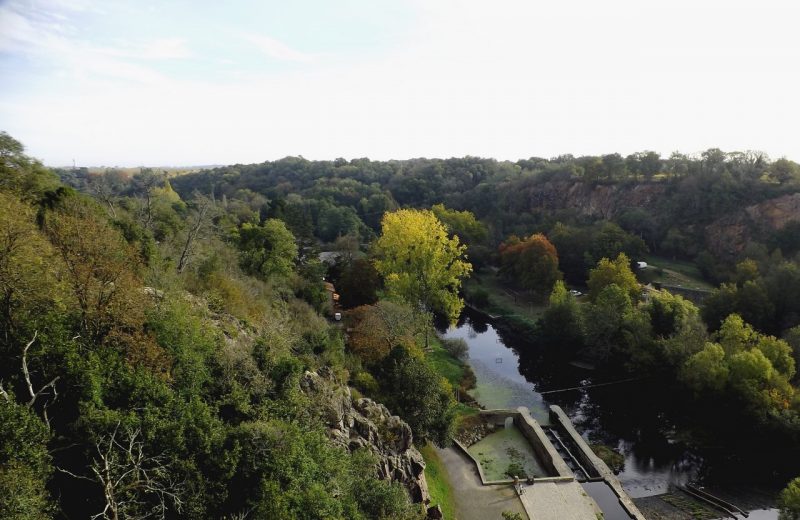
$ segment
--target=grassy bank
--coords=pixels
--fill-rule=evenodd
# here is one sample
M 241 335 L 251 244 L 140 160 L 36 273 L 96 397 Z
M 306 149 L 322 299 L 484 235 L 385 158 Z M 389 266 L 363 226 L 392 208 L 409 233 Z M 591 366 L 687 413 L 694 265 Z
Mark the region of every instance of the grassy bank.
M 697 266 L 690 262 L 686 262 L 677 260 L 672 260 L 662 257 L 648 256 L 646 259 L 649 265 L 648 269 L 654 271 L 654 276 L 653 281 L 668 285 L 677 286 L 697 290 L 713 290 L 713 285 L 705 281 Z
M 438 338 L 433 335 L 429 340 L 430 351 L 426 355 L 427 360 L 438 373 L 447 379 L 454 388 L 459 388 L 465 377 L 466 371 L 470 369 L 464 362 L 456 358 L 445 350 Z
M 453 498 L 451 488 L 446 471 L 442 462 L 434 448 L 430 443 L 419 449 L 426 464 L 424 471 L 431 497 L 431 505 L 439 505 L 441 508 L 446 520 L 455 520 L 455 511 Z
M 509 322 L 533 327 L 546 309 L 546 301 L 535 301 L 521 291 L 517 291 L 505 284 L 494 272 L 482 272 L 472 276 L 464 285 L 464 290 L 470 304 L 482 311 L 495 316 L 501 317 Z M 488 302 L 484 303 L 473 296 L 483 291 L 488 295 Z

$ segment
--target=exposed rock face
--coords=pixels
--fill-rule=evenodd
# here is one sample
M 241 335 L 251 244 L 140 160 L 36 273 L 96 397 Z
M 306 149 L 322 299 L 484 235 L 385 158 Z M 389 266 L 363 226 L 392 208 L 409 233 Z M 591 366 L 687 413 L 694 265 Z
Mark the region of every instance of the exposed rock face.
M 425 463 L 419 451 L 414 447 L 411 428 L 397 416 L 392 415 L 384 405 L 367 398 L 353 400 L 349 388 L 337 380 L 325 367 L 316 372 L 306 372 L 300 382 L 301 388 L 315 403 L 321 416 L 330 429 L 330 436 L 333 441 L 352 452 L 360 448 L 368 448 L 379 457 L 378 473 L 381 478 L 399 482 L 406 486 L 414 502 L 427 502 L 430 498 L 424 474 Z
M 595 218 L 612 219 L 628 208 L 646 208 L 654 206 L 670 187 L 665 183 L 646 183 L 633 185 L 615 184 L 599 184 L 595 185 L 579 182 L 564 182 L 554 181 L 537 185 L 523 194 L 527 211 L 553 211 L 561 209 L 572 209 L 583 215 Z M 800 221 L 800 193 L 792 193 L 749 206 L 737 212 L 725 215 L 705 227 L 706 247 L 716 256 L 731 258 L 743 251 L 751 239 L 776 231 L 793 221 Z
M 611 219 L 625 209 L 633 207 L 647 207 L 653 204 L 664 192 L 667 188 L 662 184 L 642 184 L 633 186 L 613 185 L 591 185 L 580 182 L 567 183 L 563 182 L 548 182 L 537 186 L 527 194 L 530 209 L 552 210 L 565 209 L 573 209 L 584 215 L 598 218 Z
M 706 242 L 709 250 L 716 255 L 731 257 L 742 251 L 753 237 L 779 230 L 789 223 L 800 220 L 800 193 L 794 193 L 768 200 L 761 203 L 749 206 L 737 213 L 720 218 L 706 228 Z

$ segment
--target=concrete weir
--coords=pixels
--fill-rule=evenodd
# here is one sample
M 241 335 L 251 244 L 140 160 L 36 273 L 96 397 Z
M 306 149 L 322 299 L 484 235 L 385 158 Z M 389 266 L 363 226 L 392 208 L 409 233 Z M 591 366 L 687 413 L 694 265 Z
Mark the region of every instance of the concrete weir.
M 522 483 L 519 498 L 530 520 L 597 520 L 604 512 L 576 479 L 573 471 L 564 460 L 543 429 L 524 406 L 513 410 L 483 410 L 479 413 L 487 422 L 498 426 L 504 425 L 509 418 L 530 444 L 541 466 L 548 476 L 537 477 L 530 483 Z M 621 485 L 606 464 L 596 456 L 574 428 L 570 420 L 559 406 L 550 406 L 551 421 L 561 434 L 569 439 L 577 449 L 572 456 L 579 460 L 591 475 L 591 480 L 600 485 L 607 484 L 609 496 L 616 497 L 625 514 L 636 520 L 646 520 L 624 491 Z M 473 462 L 483 485 L 512 485 L 513 480 L 487 480 L 479 461 L 472 456 L 466 446 L 455 440 L 456 446 Z
M 575 429 L 570 419 L 559 406 L 553 404 L 550 408 L 551 422 L 577 446 L 578 450 L 577 456 L 582 464 L 591 468 L 611 489 L 617 497 L 621 506 L 630 517 L 636 520 L 646 520 L 644 516 L 638 509 L 624 490 L 620 482 L 604 462 L 592 451 L 590 447 L 582 437 Z

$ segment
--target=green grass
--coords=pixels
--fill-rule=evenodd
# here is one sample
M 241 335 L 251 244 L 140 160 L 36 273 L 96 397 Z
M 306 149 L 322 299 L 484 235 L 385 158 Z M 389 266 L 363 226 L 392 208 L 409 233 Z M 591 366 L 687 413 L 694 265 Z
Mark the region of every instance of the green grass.
M 649 269 L 655 271 L 659 269 L 663 270 L 663 274 L 655 276 L 654 281 L 669 285 L 679 286 L 691 289 L 704 290 L 709 290 L 714 289 L 712 285 L 703 279 L 702 275 L 696 265 L 690 262 L 676 260 L 672 260 L 662 257 L 649 256 L 646 259 L 649 265 Z
M 441 507 L 445 520 L 455 520 L 455 514 L 454 501 L 451 488 L 444 465 L 435 450 L 431 444 L 426 444 L 420 451 L 426 464 L 424 472 L 431 497 L 431 506 L 438 504 Z
M 481 310 L 493 315 L 514 319 L 532 325 L 540 318 L 547 306 L 545 301 L 534 301 L 521 291 L 516 290 L 503 282 L 494 272 L 483 272 L 472 276 L 464 285 L 466 292 L 475 291 L 478 287 L 486 290 L 489 295 L 489 305 Z
M 466 369 L 464 363 L 447 352 L 436 337 L 431 337 L 429 341 L 430 350 L 426 355 L 427 360 L 438 373 L 447 379 L 454 388 L 459 388 Z

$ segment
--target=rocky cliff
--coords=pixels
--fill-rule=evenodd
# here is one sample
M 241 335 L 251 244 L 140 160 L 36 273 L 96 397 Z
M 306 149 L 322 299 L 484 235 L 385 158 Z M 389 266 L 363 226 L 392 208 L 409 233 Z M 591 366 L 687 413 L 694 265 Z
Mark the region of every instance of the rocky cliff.
M 595 185 L 578 182 L 564 182 L 554 181 L 536 185 L 523 195 L 530 211 L 552 211 L 566 209 L 574 210 L 579 214 L 595 218 L 614 220 L 626 209 L 638 207 L 652 209 L 663 197 L 668 196 L 668 185 L 659 183 Z M 800 193 L 792 193 L 747 206 L 734 213 L 724 215 L 707 225 L 704 233 L 707 249 L 716 256 L 731 258 L 741 252 L 753 238 L 761 239 L 791 222 L 800 220 Z M 691 234 L 693 225 L 685 230 Z
M 716 255 L 724 257 L 731 257 L 742 251 L 752 239 L 762 239 L 770 233 L 779 230 L 789 223 L 800 221 L 800 193 L 793 193 L 761 202 L 744 208 L 738 212 L 731 215 L 727 215 L 715 221 L 706 228 L 706 243 L 709 250 Z
M 352 452 L 360 448 L 368 448 L 379 457 L 378 470 L 380 477 L 401 483 L 408 489 L 413 501 L 427 503 L 430 499 L 424 473 L 425 463 L 419 451 L 414 447 L 411 428 L 397 416 L 392 415 L 384 405 L 367 398 L 353 399 L 349 387 L 337 380 L 329 370 L 323 368 L 316 372 L 306 372 L 300 382 L 301 388 L 315 403 L 321 416 L 329 429 L 331 440 Z
M 572 209 L 581 214 L 595 218 L 612 219 L 627 208 L 651 206 L 665 191 L 667 187 L 663 184 L 611 185 L 592 185 L 580 182 L 548 182 L 537 186 L 527 194 L 531 210 L 547 210 Z

